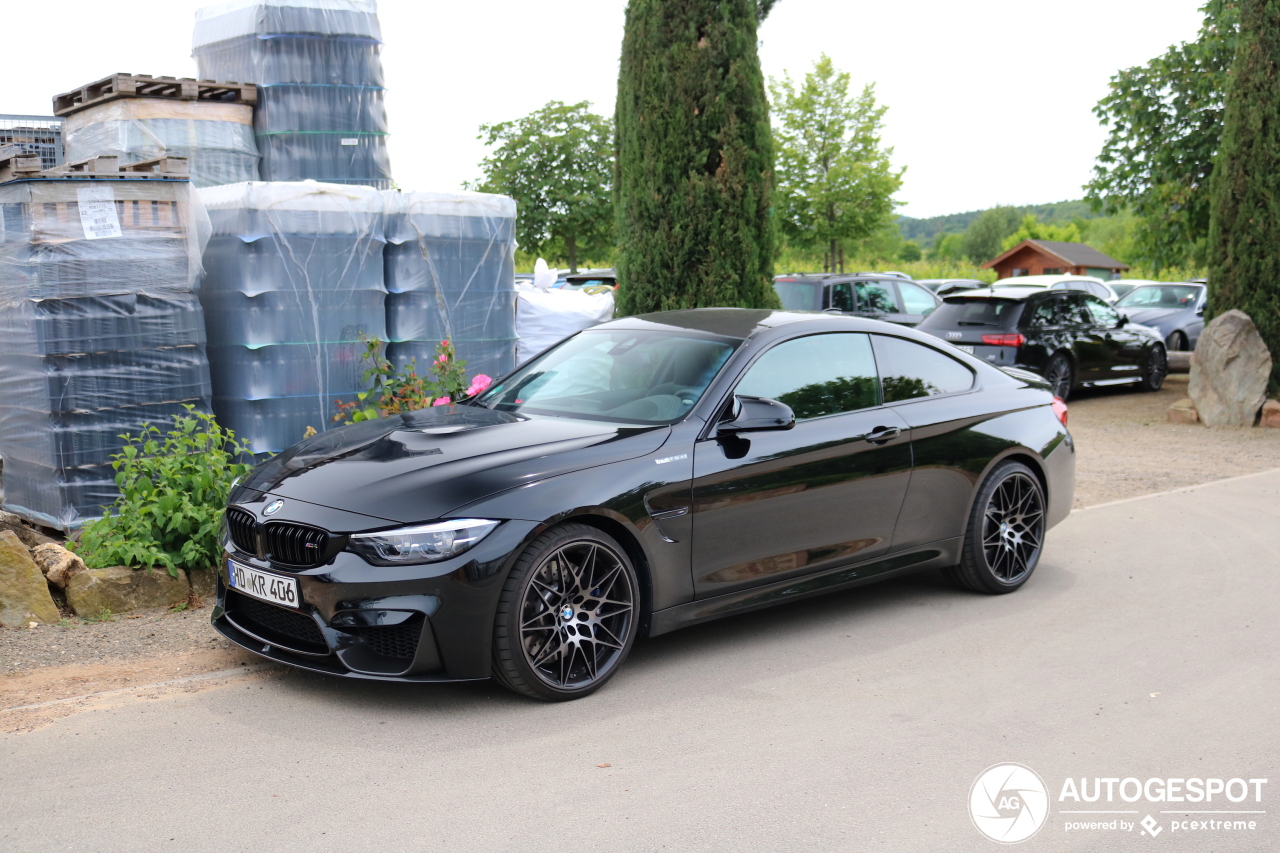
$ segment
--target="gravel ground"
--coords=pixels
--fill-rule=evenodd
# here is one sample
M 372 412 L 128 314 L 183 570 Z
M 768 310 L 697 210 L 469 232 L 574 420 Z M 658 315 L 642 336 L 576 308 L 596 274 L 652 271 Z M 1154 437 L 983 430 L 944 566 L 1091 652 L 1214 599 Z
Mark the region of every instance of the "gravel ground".
M 1070 403 L 1070 426 L 1079 450 L 1076 502 L 1077 508 L 1280 467 L 1280 430 L 1212 430 L 1199 426 L 1179 426 L 1166 423 L 1165 410 L 1186 395 L 1187 376 L 1171 376 L 1162 392 L 1147 395 L 1122 388 L 1079 393 Z M 100 623 L 75 622 L 29 630 L 0 630 L 0 708 L 31 702 L 34 696 L 21 674 L 47 668 L 65 667 L 71 680 L 86 681 L 83 671 L 93 669 L 89 682 L 101 684 L 111 666 L 135 679 L 143 673 L 178 671 L 184 676 L 233 666 L 256 658 L 233 647 L 208 626 L 209 606 L 181 612 L 169 612 Z M 48 679 L 41 679 L 43 686 L 35 698 L 47 696 Z

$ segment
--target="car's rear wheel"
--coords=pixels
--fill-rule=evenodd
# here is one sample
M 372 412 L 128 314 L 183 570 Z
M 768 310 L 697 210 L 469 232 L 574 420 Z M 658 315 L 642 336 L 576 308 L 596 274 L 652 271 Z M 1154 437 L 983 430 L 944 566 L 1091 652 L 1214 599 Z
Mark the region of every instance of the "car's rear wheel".
M 1026 465 L 1010 460 L 998 466 L 983 483 L 971 512 L 960 564 L 944 571 L 951 581 L 962 588 L 990 594 L 1002 594 L 1015 591 L 1023 585 L 1035 570 L 1042 551 L 1046 527 L 1044 491 L 1038 478 Z
M 548 701 L 564 701 L 589 695 L 608 681 L 622 664 L 634 643 L 638 623 L 639 589 L 635 571 L 624 549 L 611 537 L 596 528 L 580 524 L 565 524 L 550 530 L 535 539 L 520 556 L 502 591 L 495 620 L 493 673 L 501 683 L 518 693 Z
M 1168 372 L 1168 360 L 1164 345 L 1157 343 L 1150 348 L 1141 365 L 1141 377 L 1140 387 L 1145 391 L 1159 391 Z
M 1174 331 L 1168 338 L 1166 342 L 1168 351 L 1175 352 L 1183 352 L 1189 350 L 1189 344 L 1187 336 L 1182 331 Z
M 1072 390 L 1074 379 L 1074 369 L 1070 359 L 1063 353 L 1056 353 L 1049 361 L 1045 369 L 1044 376 L 1051 386 L 1054 394 L 1065 402 L 1068 398 Z

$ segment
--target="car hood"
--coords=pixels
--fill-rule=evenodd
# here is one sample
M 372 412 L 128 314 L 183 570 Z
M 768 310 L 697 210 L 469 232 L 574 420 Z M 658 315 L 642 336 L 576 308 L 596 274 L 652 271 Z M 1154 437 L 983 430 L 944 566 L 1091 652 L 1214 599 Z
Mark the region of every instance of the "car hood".
M 1130 320 L 1136 323 L 1143 324 L 1150 324 L 1170 317 L 1180 313 L 1188 309 L 1178 308 L 1148 308 L 1135 311 L 1128 311 L 1126 313 Z
M 426 521 L 448 516 L 449 511 L 489 495 L 549 477 L 649 454 L 661 447 L 671 433 L 668 426 L 637 426 L 553 417 L 516 415 L 474 407 L 440 407 L 343 427 L 304 441 L 257 467 L 241 482 L 241 488 L 402 523 Z

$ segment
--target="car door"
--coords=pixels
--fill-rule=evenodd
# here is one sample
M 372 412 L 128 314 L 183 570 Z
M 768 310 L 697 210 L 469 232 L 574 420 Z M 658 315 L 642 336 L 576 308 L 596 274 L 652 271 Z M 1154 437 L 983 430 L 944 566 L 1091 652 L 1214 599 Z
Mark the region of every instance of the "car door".
M 900 322 L 913 327 L 917 325 L 937 307 L 939 301 L 936 296 L 923 287 L 913 282 L 899 281 L 893 283 L 898 292 L 898 300 L 902 318 Z
M 887 552 L 911 475 L 910 435 L 904 421 L 892 410 L 882 407 L 874 355 L 866 333 L 823 333 L 782 341 L 757 357 L 738 382 L 734 394 L 768 397 L 788 404 L 796 414 L 795 428 L 719 438 L 713 433 L 695 444 L 693 491 L 693 566 L 696 597 L 705 598 L 875 557 Z
M 1110 343 L 1105 336 L 1110 330 L 1101 328 L 1088 308 L 1086 300 L 1092 297 L 1080 291 L 1067 291 L 1062 296 L 1064 308 L 1064 324 L 1069 333 L 1076 363 L 1077 377 L 1081 382 L 1094 382 L 1110 377 Z
M 895 281 L 889 280 L 867 279 L 853 281 L 853 289 L 860 311 L 863 315 L 902 325 L 917 325 L 922 317 L 913 320 L 910 314 L 904 311 L 899 299 Z
M 1105 373 L 1098 380 L 1103 382 L 1132 380 L 1138 376 L 1145 347 L 1150 337 L 1127 324 L 1120 325 L 1120 313 L 1101 299 L 1090 295 L 1084 295 L 1085 306 L 1102 338 L 1106 353 Z

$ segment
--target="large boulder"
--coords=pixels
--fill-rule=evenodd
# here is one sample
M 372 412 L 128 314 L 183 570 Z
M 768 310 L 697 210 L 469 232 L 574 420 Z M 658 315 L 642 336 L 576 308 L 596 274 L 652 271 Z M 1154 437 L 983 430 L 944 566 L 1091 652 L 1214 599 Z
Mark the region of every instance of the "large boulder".
M 68 603 L 78 616 L 95 616 L 106 610 L 116 615 L 144 610 L 167 608 L 186 601 L 190 594 L 190 586 L 185 572 L 179 569 L 177 578 L 171 577 L 165 569 L 143 570 L 119 566 L 102 569 L 89 569 L 73 576 L 66 589 Z
M 0 531 L 0 626 L 7 628 L 23 628 L 34 622 L 49 624 L 57 623 L 61 617 L 52 599 L 44 577 L 21 540 L 11 530 Z
M 1219 316 L 1205 327 L 1192 356 L 1189 392 L 1202 423 L 1212 427 L 1252 427 L 1266 398 L 1266 390 L 1272 367 L 1271 355 L 1250 317 L 1239 310 L 1231 310 Z
M 32 557 L 48 581 L 59 588 L 65 588 L 73 576 L 86 570 L 86 566 L 80 557 L 59 545 L 50 543 L 37 546 L 32 550 Z

